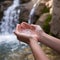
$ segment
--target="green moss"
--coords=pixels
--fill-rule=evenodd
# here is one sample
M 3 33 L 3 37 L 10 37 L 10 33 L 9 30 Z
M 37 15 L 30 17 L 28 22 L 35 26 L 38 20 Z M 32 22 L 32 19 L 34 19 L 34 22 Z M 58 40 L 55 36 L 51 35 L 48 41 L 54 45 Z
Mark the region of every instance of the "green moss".
M 50 27 L 49 23 L 51 20 L 52 16 L 51 15 L 47 15 L 49 16 L 47 17 L 43 26 L 44 31 L 49 34 L 50 32 Z
M 42 11 L 42 14 L 45 13 L 49 12 L 49 8 L 45 7 L 44 8 Z

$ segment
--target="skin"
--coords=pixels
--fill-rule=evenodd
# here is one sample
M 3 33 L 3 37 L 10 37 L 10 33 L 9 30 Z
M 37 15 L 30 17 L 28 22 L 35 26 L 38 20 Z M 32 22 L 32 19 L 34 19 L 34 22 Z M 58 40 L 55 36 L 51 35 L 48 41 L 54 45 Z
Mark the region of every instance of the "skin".
M 40 34 L 40 38 L 39 41 L 44 44 L 55 50 L 56 52 L 60 53 L 60 39 L 58 39 L 47 34 L 43 32 L 43 33 Z
M 39 42 L 43 43 L 44 44 L 53 49 L 57 52 L 60 53 L 60 39 L 58 39 L 45 33 L 41 28 L 42 27 L 38 27 L 38 25 L 31 25 L 38 29 L 36 31 L 38 34 L 39 38 Z
M 28 25 L 30 24 L 23 23 L 22 24 L 18 24 L 16 28 L 16 31 L 14 32 L 18 39 L 18 40 L 22 40 L 20 41 L 27 43 L 31 48 L 33 54 L 35 58 L 35 60 L 50 60 L 48 58 L 43 51 L 38 43 L 38 38 L 39 40 L 38 35 L 36 31 L 36 28 L 32 26 Z M 31 33 L 27 34 L 26 31 L 27 29 L 30 30 Z
M 30 42 L 29 46 L 30 46 L 34 56 L 35 60 L 49 60 L 45 53 L 44 53 L 42 49 L 38 43 L 35 39 L 31 39 Z

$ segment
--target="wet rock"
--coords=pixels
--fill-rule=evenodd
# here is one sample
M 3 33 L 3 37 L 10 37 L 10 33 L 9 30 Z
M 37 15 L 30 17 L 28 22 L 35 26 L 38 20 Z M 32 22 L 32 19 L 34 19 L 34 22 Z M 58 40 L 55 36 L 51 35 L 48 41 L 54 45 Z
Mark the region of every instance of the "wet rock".
M 31 52 L 31 49 L 30 48 L 26 48 L 21 51 L 16 51 L 9 54 L 6 58 L 6 60 L 33 60 L 33 56 Z
M 1 3 L 0 6 L 0 21 L 2 19 L 4 10 L 6 10 L 12 3 L 12 1 L 5 1 Z
M 23 6 L 21 6 L 20 9 L 21 11 L 19 17 L 19 23 L 24 22 L 22 21 L 26 22 L 27 22 L 27 21 L 29 17 L 29 13 L 30 11 Z
M 6 1 L 4 0 L 0 0 L 0 3 Z
M 35 11 L 35 15 L 40 16 L 42 14 L 42 10 L 46 7 L 44 3 L 40 3 L 38 7 L 37 7 Z
M 47 17 L 48 17 L 49 13 L 45 13 L 43 14 L 42 14 L 36 23 L 37 24 L 43 27 L 44 24 Z
M 46 53 L 47 57 L 51 60 L 60 60 L 60 54 L 59 54 L 55 51 L 48 47 L 42 44 L 42 48 L 45 53 Z
M 53 7 L 53 0 L 49 0 L 50 1 L 46 2 L 46 5 L 49 9 L 50 7 L 50 14 L 52 14 L 53 9 L 52 5 Z
M 4 2 L 0 4 L 1 6 L 1 10 L 4 10 L 8 8 L 12 3 L 12 1 L 4 1 Z
M 3 16 L 3 11 L 1 9 L 1 5 L 0 8 L 0 22 Z
M 32 1 L 30 0 L 20 0 L 21 3 L 26 3 Z
M 53 11 L 52 18 L 50 26 L 51 26 L 51 33 L 58 38 L 60 38 L 60 12 L 59 14 L 60 10 L 60 1 L 56 0 L 53 0 Z
M 33 20 L 35 21 L 35 24 L 36 22 L 42 14 L 48 12 L 49 10 L 45 5 L 44 3 L 40 3 L 38 7 L 36 8 Z
M 20 8 L 21 10 L 21 12 L 19 18 L 19 22 L 21 23 L 23 21 L 27 22 L 29 18 L 29 15 L 33 5 L 33 2 L 31 1 L 28 3 L 21 4 Z

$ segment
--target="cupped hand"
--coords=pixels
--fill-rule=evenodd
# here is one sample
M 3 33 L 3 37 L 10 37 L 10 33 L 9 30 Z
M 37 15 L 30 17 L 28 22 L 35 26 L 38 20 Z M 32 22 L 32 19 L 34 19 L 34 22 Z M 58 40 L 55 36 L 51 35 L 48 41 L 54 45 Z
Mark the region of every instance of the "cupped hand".
M 17 25 L 16 28 L 15 32 L 14 32 L 18 39 L 19 40 L 21 41 L 29 44 L 31 39 L 34 40 L 34 39 L 38 41 L 38 36 L 36 30 L 36 28 L 32 25 L 28 24 L 24 22 L 22 23 Z

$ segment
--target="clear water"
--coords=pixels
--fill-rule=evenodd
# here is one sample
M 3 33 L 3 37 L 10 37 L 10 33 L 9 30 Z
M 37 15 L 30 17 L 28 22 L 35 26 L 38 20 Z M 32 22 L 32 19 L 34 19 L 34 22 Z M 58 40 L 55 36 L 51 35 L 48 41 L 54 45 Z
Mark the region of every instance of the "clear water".
M 41 0 L 39 0 L 33 5 L 33 9 L 32 7 L 29 17 L 28 22 L 30 25 L 33 21 L 32 20 L 34 19 L 32 19 L 36 9 L 38 7 L 39 3 Z

